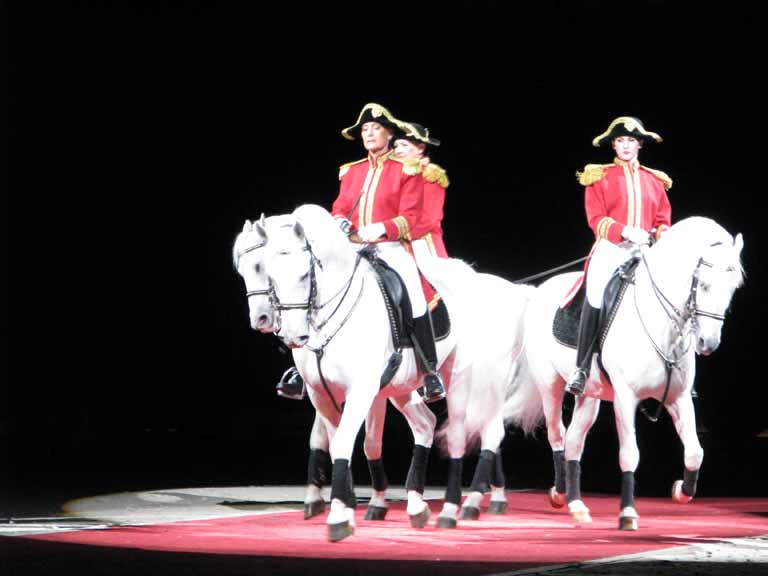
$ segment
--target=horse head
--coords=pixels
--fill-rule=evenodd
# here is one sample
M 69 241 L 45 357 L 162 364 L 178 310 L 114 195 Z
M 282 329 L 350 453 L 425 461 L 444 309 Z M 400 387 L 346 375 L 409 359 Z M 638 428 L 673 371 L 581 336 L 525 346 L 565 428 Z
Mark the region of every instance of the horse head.
M 264 257 L 264 249 L 267 243 L 267 219 L 262 215 L 259 221 L 246 220 L 242 230 L 238 235 L 233 245 L 233 265 L 244 281 L 248 300 L 250 324 L 253 329 L 266 333 L 272 333 L 275 329 L 275 315 L 271 300 L 272 290 L 263 261 Z
M 735 291 L 744 282 L 744 273 L 741 261 L 741 254 L 744 244 L 742 235 L 732 236 L 721 226 L 711 219 L 699 217 L 688 217 L 671 227 L 652 250 L 662 257 L 657 262 L 666 264 L 665 271 L 669 278 L 679 278 L 679 300 L 685 299 L 682 314 L 684 320 L 690 320 L 695 340 L 695 349 L 698 354 L 709 355 L 719 347 L 723 322 Z
M 736 289 L 743 284 L 744 274 L 740 257 L 743 246 L 743 237 L 739 233 L 733 240 L 717 241 L 706 247 L 698 262 L 692 281 L 691 296 L 689 303 L 690 312 L 693 316 L 696 340 L 695 344 L 697 353 L 708 356 L 720 346 L 722 326 L 731 301 Z
M 315 205 L 302 205 L 290 215 L 283 215 L 268 226 L 270 240 L 265 253 L 266 268 L 274 291 L 274 302 L 277 313 L 277 333 L 288 347 L 301 347 L 307 343 L 314 315 L 318 310 L 326 284 L 323 279 L 328 277 L 330 285 L 335 289 L 342 285 L 348 273 L 354 266 L 356 252 L 331 215 L 322 207 Z

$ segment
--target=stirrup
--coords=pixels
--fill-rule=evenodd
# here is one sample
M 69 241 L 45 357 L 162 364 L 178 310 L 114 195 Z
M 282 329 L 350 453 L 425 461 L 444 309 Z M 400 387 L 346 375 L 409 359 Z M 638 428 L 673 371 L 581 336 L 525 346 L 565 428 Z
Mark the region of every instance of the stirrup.
M 283 375 L 276 387 L 276 391 L 279 396 L 296 400 L 301 400 L 305 398 L 305 387 L 303 379 L 295 367 L 290 367 Z
M 434 373 L 425 375 L 424 393 L 423 398 L 425 403 L 432 403 L 443 399 L 447 396 L 442 382 L 438 374 Z
M 575 396 L 579 396 L 583 394 L 586 386 L 587 374 L 585 370 L 578 367 L 571 375 L 566 385 L 565 391 Z

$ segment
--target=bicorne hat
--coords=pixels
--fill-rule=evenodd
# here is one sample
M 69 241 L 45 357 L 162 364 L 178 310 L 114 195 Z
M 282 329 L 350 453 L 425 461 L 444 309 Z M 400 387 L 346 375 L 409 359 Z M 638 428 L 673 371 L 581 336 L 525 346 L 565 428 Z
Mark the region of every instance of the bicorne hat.
M 362 109 L 355 124 L 342 130 L 341 133 L 343 137 L 349 140 L 354 140 L 359 137 L 363 124 L 370 121 L 376 122 L 393 132 L 393 134 L 397 132 L 402 122 L 396 118 L 384 107 L 375 103 L 368 103 Z
M 440 146 L 440 141 L 434 138 L 431 138 L 429 134 L 429 129 L 415 122 L 400 122 L 400 128 L 395 135 L 395 139 L 405 139 L 410 141 L 415 144 L 423 144 L 435 146 Z
M 630 136 L 644 142 L 662 142 L 662 138 L 656 133 L 645 130 L 641 121 L 637 118 L 626 116 L 622 116 L 613 120 L 607 130 L 592 140 L 593 146 L 598 147 L 607 142 L 611 142 L 615 138 L 621 136 Z

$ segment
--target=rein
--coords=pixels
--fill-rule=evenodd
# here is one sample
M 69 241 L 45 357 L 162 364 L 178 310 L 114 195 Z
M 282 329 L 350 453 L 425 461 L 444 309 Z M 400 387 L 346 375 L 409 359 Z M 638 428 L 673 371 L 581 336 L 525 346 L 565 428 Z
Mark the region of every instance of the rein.
M 543 272 L 536 274 L 512 281 L 512 283 L 519 284 L 523 284 L 540 278 L 549 276 L 561 270 L 569 268 L 582 263 L 587 260 L 590 256 L 585 256 L 554 268 L 549 269 Z
M 691 329 L 687 334 L 688 340 L 683 349 L 675 358 L 668 356 L 654 340 L 644 322 L 637 303 L 637 288 L 634 292 L 634 302 L 636 312 L 646 335 L 657 353 L 663 359 L 667 376 L 664 392 L 661 400 L 654 415 L 649 414 L 641 404 L 640 410 L 651 422 L 657 422 L 668 395 L 671 383 L 672 370 L 679 367 L 680 360 L 687 355 L 691 345 L 691 336 L 695 331 L 698 325 L 697 316 L 702 316 L 721 321 L 725 321 L 725 316 L 699 309 L 697 305 L 697 293 L 699 281 L 699 270 L 701 266 L 714 267 L 701 256 L 693 273 L 690 291 L 683 312 L 677 309 L 661 290 L 654 280 L 644 252 L 641 252 L 643 263 L 647 271 L 653 292 L 668 317 L 672 322 L 678 333 L 677 341 L 681 341 L 686 337 L 685 332 L 686 323 L 691 322 Z M 710 246 L 715 246 L 720 243 L 716 243 Z M 674 356 L 674 347 L 672 352 Z
M 273 306 L 276 311 L 307 309 L 307 321 L 315 332 L 319 333 L 336 314 L 348 295 L 363 255 L 358 254 L 355 263 L 352 273 L 347 281 L 334 295 L 321 305 L 316 305 L 315 300 L 317 293 L 317 277 L 315 269 L 316 264 L 322 269 L 321 261 L 317 259 L 307 242 L 302 250 L 310 252 L 310 294 L 308 300 L 304 303 L 281 304 L 276 295 L 272 291 Z M 362 296 L 365 286 L 365 277 L 363 277 L 359 293 L 346 315 L 331 333 L 327 335 L 321 345 L 317 347 L 313 347 L 307 344 L 306 348 L 315 354 L 317 362 L 318 373 L 322 384 L 337 411 L 341 413 L 342 411 L 331 392 L 321 368 L 321 361 L 326 347 L 349 320 L 356 308 Z M 338 303 L 332 312 L 319 324 L 315 323 L 313 313 L 319 311 L 335 299 L 341 295 Z M 278 334 L 280 330 L 279 314 L 278 315 Z

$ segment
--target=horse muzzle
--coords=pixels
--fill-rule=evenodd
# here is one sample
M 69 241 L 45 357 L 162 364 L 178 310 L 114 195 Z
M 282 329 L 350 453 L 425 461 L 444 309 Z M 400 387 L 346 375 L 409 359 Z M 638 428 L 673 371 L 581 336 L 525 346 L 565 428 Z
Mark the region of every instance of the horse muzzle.
M 276 326 L 274 320 L 274 314 L 270 313 L 263 313 L 251 316 L 251 328 L 262 333 L 274 333 L 276 330 Z
M 696 339 L 696 351 L 698 355 L 704 356 L 708 356 L 717 350 L 720 344 L 720 338 L 706 338 L 701 336 Z

